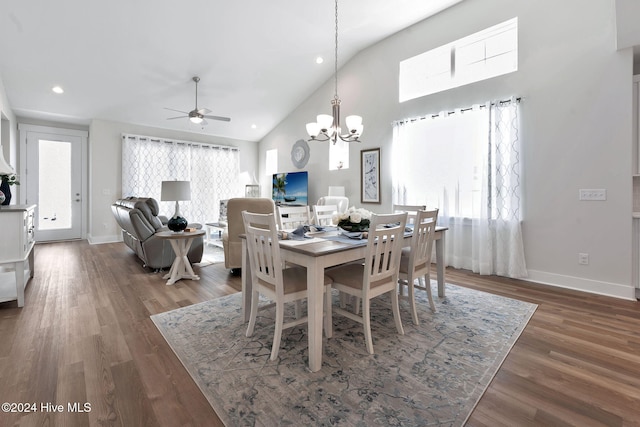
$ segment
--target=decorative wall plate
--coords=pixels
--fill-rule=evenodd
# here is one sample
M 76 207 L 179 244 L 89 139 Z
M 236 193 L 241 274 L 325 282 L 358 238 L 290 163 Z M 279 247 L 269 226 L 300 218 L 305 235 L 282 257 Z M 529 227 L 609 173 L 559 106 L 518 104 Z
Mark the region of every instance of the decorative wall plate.
M 306 141 L 302 139 L 296 141 L 292 148 L 291 153 L 291 158 L 292 162 L 296 167 L 300 169 L 304 167 L 307 163 L 309 159 L 310 155 L 310 150 L 308 145 Z

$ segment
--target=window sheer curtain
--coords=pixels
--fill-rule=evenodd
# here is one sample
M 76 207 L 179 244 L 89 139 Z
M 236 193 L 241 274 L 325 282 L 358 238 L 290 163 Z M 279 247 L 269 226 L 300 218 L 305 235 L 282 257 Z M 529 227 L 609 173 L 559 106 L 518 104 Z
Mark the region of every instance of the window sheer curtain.
M 168 216 L 173 215 L 175 202 L 160 202 L 161 190 L 161 182 L 167 180 L 185 180 L 191 182 L 191 201 L 180 202 L 180 212 L 190 222 L 203 223 L 217 221 L 219 214 L 219 201 L 241 195 L 240 181 L 239 150 L 234 147 L 228 147 L 126 134 L 122 136 L 122 197 L 154 197 L 160 204 L 160 212 Z
M 457 268 L 468 269 L 481 274 L 495 274 L 510 277 L 523 277 L 527 275 L 521 229 L 521 206 L 519 104 L 515 99 L 507 102 L 495 102 L 473 108 L 394 123 L 393 158 L 393 199 L 396 204 L 423 204 L 440 209 L 438 223 L 449 228 L 446 234 L 446 263 Z

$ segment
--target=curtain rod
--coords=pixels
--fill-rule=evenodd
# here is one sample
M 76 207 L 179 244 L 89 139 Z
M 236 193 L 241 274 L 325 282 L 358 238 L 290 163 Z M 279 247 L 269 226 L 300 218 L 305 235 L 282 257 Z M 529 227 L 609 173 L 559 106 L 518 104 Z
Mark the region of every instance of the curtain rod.
M 189 141 L 179 140 L 175 140 L 164 138 L 146 136 L 142 135 L 128 134 L 122 134 L 122 139 L 135 139 L 135 138 L 148 140 L 152 142 L 157 142 L 172 143 L 192 145 L 201 146 L 205 146 L 209 148 L 217 148 L 225 150 L 238 151 L 241 150 L 237 147 L 220 145 L 200 142 Z
M 401 125 L 407 123 L 413 122 L 429 118 L 433 118 L 440 117 L 441 113 L 435 114 L 428 114 L 424 116 L 403 119 L 392 122 L 392 125 Z M 523 97 L 514 97 L 505 100 L 493 101 L 487 104 L 493 105 L 500 104 L 500 105 L 507 104 L 513 102 L 520 103 Z M 459 111 L 462 112 L 469 111 L 473 110 L 473 107 L 467 107 L 465 108 L 460 108 Z M 459 109 L 452 111 L 445 111 L 446 116 L 454 114 Z M 479 108 L 486 108 L 487 103 L 483 104 L 480 104 Z

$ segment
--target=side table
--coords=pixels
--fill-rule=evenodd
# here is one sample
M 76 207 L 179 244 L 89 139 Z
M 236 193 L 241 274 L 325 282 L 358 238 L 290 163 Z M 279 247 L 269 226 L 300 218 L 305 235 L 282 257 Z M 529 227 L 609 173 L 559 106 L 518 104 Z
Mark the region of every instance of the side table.
M 205 223 L 206 232 L 205 239 L 206 244 L 210 244 L 221 248 L 223 247 L 222 242 L 222 233 L 226 227 L 226 225 L 217 222 L 215 223 Z M 214 233 L 217 233 L 217 238 L 214 237 Z
M 169 241 L 176 255 L 169 272 L 163 278 L 168 280 L 165 285 L 172 285 L 180 279 L 200 280 L 199 276 L 195 274 L 187 257 L 190 248 L 195 237 L 205 235 L 205 230 L 197 230 L 193 232 L 180 232 L 164 231 L 156 233 L 158 237 Z

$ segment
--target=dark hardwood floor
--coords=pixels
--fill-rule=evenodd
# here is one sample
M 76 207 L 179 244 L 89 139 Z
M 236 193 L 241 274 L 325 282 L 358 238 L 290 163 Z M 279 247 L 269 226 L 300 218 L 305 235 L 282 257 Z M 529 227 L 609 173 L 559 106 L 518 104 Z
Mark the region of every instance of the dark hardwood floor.
M 18 308 L 14 302 L 0 304 L 0 403 L 30 404 L 31 412 L 0 413 L 0 426 L 214 426 L 222 424 L 197 387 L 150 320 L 151 315 L 240 291 L 240 279 L 232 276 L 219 264 L 198 269 L 201 281 L 182 281 L 167 287 L 161 275 L 144 269 L 131 251 L 122 244 L 91 245 L 83 241 L 36 245 L 36 275 L 27 288 L 25 308 Z M 475 275 L 465 271 L 447 269 L 447 282 L 535 303 L 539 307 L 470 418 L 469 426 L 640 426 L 640 303 L 557 289 L 516 280 Z M 68 403 L 74 404 L 83 411 L 69 412 Z M 53 405 L 64 405 L 61 411 Z

